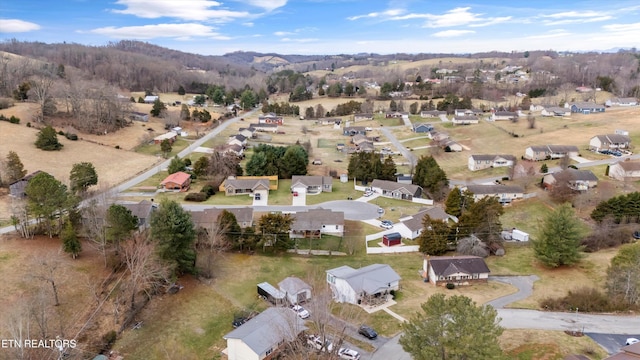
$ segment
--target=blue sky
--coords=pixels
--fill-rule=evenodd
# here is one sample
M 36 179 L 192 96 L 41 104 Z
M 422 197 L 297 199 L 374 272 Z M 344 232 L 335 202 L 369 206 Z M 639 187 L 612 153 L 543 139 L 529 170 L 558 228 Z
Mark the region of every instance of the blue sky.
M 98 46 L 123 39 L 135 39 L 179 50 L 208 55 L 218 55 L 239 50 L 291 54 L 352 54 L 364 52 L 388 53 L 465 53 L 487 51 L 557 50 L 562 51 L 606 50 L 619 47 L 640 47 L 640 4 L 636 1 L 583 1 L 561 0 L 504 1 L 500 0 L 469 2 L 462 1 L 360 0 L 136 0 L 4 0 L 0 2 L 0 38 L 51 43 L 64 41 Z

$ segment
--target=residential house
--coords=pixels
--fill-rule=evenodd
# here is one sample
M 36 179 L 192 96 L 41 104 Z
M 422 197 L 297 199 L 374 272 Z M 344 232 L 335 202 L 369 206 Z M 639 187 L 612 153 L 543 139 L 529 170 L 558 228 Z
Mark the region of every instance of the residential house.
M 360 143 L 356 146 L 356 152 L 374 152 L 375 150 L 375 146 L 374 148 L 373 142 L 369 141 L 365 141 Z
M 403 118 L 404 116 L 408 116 L 408 113 L 404 112 L 394 111 L 396 112 L 389 112 L 385 113 L 385 118 Z
M 438 118 L 441 116 L 445 116 L 447 115 L 446 111 L 443 111 L 431 110 L 429 111 L 422 111 L 420 112 L 420 116 L 423 118 Z
M 407 200 L 411 200 L 415 197 L 420 198 L 422 194 L 422 189 L 420 186 L 412 184 L 405 184 L 392 181 L 384 180 L 374 179 L 371 184 L 371 188 L 374 192 L 382 194 L 381 196 L 392 198 Z
M 331 125 L 340 124 L 342 120 L 339 118 L 320 118 L 316 120 L 316 123 L 320 125 Z
M 443 142 L 442 141 L 441 146 L 446 150 L 444 151 L 453 152 L 460 152 L 464 149 L 462 145 L 455 141 L 451 140 L 448 140 Z
M 192 220 L 196 228 L 209 229 L 213 228 L 216 224 L 221 213 L 225 210 L 233 214 L 235 217 L 238 224 L 241 228 L 253 227 L 253 207 L 248 207 L 228 208 L 223 209 L 221 208 L 208 208 L 201 211 L 191 211 Z
M 419 237 L 424 229 L 423 224 L 423 220 L 426 214 L 433 220 L 443 221 L 449 223 L 450 221 L 456 223 L 458 222 L 458 219 L 454 216 L 447 214 L 443 208 L 438 206 L 435 206 L 430 208 L 421 210 L 417 213 L 401 221 L 411 232 L 410 238 L 413 239 Z
M 455 109 L 454 112 L 454 116 L 470 116 L 474 115 L 474 111 L 470 109 Z
M 237 134 L 229 137 L 228 141 L 227 139 L 227 144 L 231 145 L 235 144 L 239 145 L 243 147 L 246 146 L 247 142 L 247 137 L 241 134 Z
M 442 132 L 433 131 L 429 133 L 429 135 L 433 141 L 437 142 L 441 142 L 445 141 L 449 139 L 449 135 L 447 133 L 443 132 Z
M 43 171 L 38 170 L 34 172 L 27 175 L 22 178 L 15 181 L 9 184 L 9 192 L 11 196 L 18 198 L 22 198 L 26 197 L 25 189 L 30 179 L 31 179 Z
M 149 103 L 153 103 L 158 100 L 159 100 L 159 96 L 155 96 L 149 95 L 144 97 L 144 103 L 151 104 Z
M 398 175 L 396 178 L 396 182 L 404 184 L 412 184 L 412 175 Z
M 359 134 L 362 135 L 366 135 L 366 128 L 361 126 L 354 126 L 352 127 L 345 127 L 343 130 L 343 135 L 348 136 L 354 136 Z
M 428 133 L 434 129 L 433 125 L 428 123 L 415 123 L 411 126 L 413 126 L 413 131 L 417 133 Z
M 452 120 L 453 125 L 464 125 L 477 124 L 479 123 L 479 119 L 477 116 L 473 115 L 455 115 Z
M 337 236 L 343 236 L 344 232 L 344 212 L 334 212 L 330 210 L 317 208 L 319 209 L 310 209 L 304 212 L 298 212 L 291 215 L 293 221 L 290 228 L 290 238 L 320 238 L 322 234 L 327 234 Z
M 514 200 L 524 198 L 524 190 L 521 186 L 507 185 L 467 185 L 465 189 L 472 193 L 475 201 L 479 200 L 486 197 L 496 197 L 500 203 L 509 203 Z
M 576 146 L 566 145 L 544 145 L 540 146 L 530 146 L 525 149 L 524 159 L 529 160 L 535 161 L 539 161 L 551 159 L 556 159 L 561 158 L 566 156 L 571 157 L 579 155 L 579 150 Z
M 545 107 L 541 112 L 541 116 L 546 117 L 564 117 L 572 115 L 570 109 L 562 108 L 564 107 L 552 106 L 548 106 L 550 107 Z
M 597 135 L 591 138 L 589 144 L 589 149 L 593 151 L 610 150 L 621 150 L 629 148 L 631 139 L 628 135 L 616 134 L 608 134 L 604 135 Z
M 578 113 L 587 114 L 601 112 L 605 112 L 605 106 L 589 102 L 579 102 L 577 103 L 568 103 L 564 106 L 569 108 L 572 113 Z
M 220 185 L 219 190 L 224 191 L 226 196 L 252 194 L 256 192 L 263 194 L 268 192 L 271 188 L 270 183 L 270 177 L 229 177 Z
M 225 350 L 228 360 L 255 360 L 272 359 L 282 349 L 286 346 L 286 343 L 296 340 L 300 334 L 307 329 L 304 325 L 304 320 L 300 319 L 296 313 L 285 307 L 269 307 L 261 313 L 222 337 L 227 341 L 227 347 Z
M 638 99 L 631 97 L 627 97 L 629 98 L 614 98 L 610 99 L 605 102 L 605 106 L 609 107 L 612 106 L 637 106 L 638 104 Z
M 557 184 L 558 181 L 567 181 L 570 189 L 578 191 L 586 191 L 597 186 L 598 178 L 589 170 L 580 170 L 569 168 L 558 172 L 546 174 L 543 178 L 543 187 L 546 189 L 550 189 Z
M 191 175 L 187 173 L 181 171 L 169 175 L 160 184 L 163 189 L 167 190 L 171 190 L 184 192 L 189 190 L 191 179 Z
M 399 287 L 400 276 L 387 264 L 373 264 L 359 269 L 354 269 L 346 265 L 326 271 L 327 275 L 327 282 L 332 292 L 334 301 L 341 303 L 345 302 L 353 304 L 377 304 L 386 301 L 387 296 L 392 291 L 397 291 Z
M 260 115 L 258 118 L 258 122 L 261 124 L 272 124 L 283 125 L 283 118 L 282 116 L 278 116 L 274 113 L 268 113 L 266 114 Z
M 155 208 L 153 203 L 147 200 L 143 200 L 138 203 L 126 203 L 120 204 L 132 212 L 130 213 L 138 218 L 138 229 L 142 230 L 150 226 L 150 218 L 151 214 Z
M 423 260 L 422 276 L 433 285 L 445 285 L 448 283 L 452 283 L 456 285 L 468 285 L 476 283 L 487 283 L 490 271 L 483 258 L 476 256 L 426 256 Z
M 253 131 L 262 132 L 270 132 L 274 133 L 278 132 L 279 126 L 278 128 L 278 124 L 274 123 L 253 123 L 251 124 L 250 125 L 250 129 L 253 128 Z
M 280 291 L 286 294 L 289 304 L 299 304 L 304 303 L 310 300 L 312 296 L 312 287 L 298 277 L 291 276 L 284 279 L 280 282 L 278 284 Z
M 607 175 L 617 180 L 625 181 L 626 180 L 635 180 L 640 179 L 640 161 L 628 161 L 620 161 L 616 163 L 609 166 Z
M 373 120 L 373 114 L 369 113 L 362 113 L 358 114 L 355 114 L 354 117 L 354 122 L 360 121 Z
M 239 134 L 244 136 L 245 138 L 250 139 L 254 136 L 256 129 L 254 128 L 248 127 L 250 128 L 239 128 L 238 133 Z
M 149 118 L 149 114 L 148 113 L 138 112 L 133 111 L 129 113 L 129 117 L 131 120 L 144 122 L 148 122 Z
M 483 170 L 483 169 L 499 167 L 511 167 L 515 165 L 516 160 L 515 156 L 511 155 L 482 155 L 477 154 L 469 156 L 468 161 L 468 166 L 469 170 L 474 171 Z
M 605 360 L 640 360 L 640 342 L 633 344 L 622 347 L 619 352 L 604 359 Z
M 293 175 L 291 182 L 291 191 L 300 191 L 301 189 L 306 193 L 312 194 L 316 194 L 322 192 L 332 192 L 332 184 L 333 178 L 329 176 L 321 176 L 299 175 Z
M 171 144 L 173 144 L 177 138 L 177 133 L 176 133 L 172 131 L 155 137 L 154 140 L 154 144 L 159 144 L 163 142 L 164 140 L 168 140 Z
M 496 121 L 511 120 L 513 121 L 518 119 L 518 113 L 516 112 L 504 111 L 495 111 L 497 112 L 493 112 L 490 118 L 491 121 Z
M 243 157 L 244 155 L 244 150 L 243 146 L 236 144 L 227 144 L 222 148 L 221 152 L 227 154 L 225 153 L 230 153 L 235 155 L 239 157 Z

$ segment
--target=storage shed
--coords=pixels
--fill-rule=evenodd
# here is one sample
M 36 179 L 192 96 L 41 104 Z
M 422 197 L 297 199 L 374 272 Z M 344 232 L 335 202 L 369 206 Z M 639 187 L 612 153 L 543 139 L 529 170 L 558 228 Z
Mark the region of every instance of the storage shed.
M 383 243 L 385 246 L 389 246 L 400 245 L 401 243 L 401 234 L 397 232 L 386 234 L 383 237 Z
M 300 279 L 296 277 L 291 276 L 284 279 L 278 285 L 280 289 L 286 296 L 286 298 L 291 305 L 300 304 L 305 302 L 311 299 L 311 286 L 305 282 Z

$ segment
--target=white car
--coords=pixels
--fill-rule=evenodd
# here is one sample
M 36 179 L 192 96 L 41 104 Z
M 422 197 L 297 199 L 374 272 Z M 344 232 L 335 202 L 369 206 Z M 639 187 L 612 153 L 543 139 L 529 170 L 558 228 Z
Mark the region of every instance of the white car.
M 371 190 L 367 190 L 365 191 L 363 196 L 368 197 L 374 194 L 373 193 Z
M 291 309 L 302 319 L 306 319 L 310 317 L 310 313 L 300 305 L 294 305 Z
M 626 341 L 626 345 L 630 345 L 635 344 L 640 342 L 640 340 L 636 338 L 627 338 Z
M 357 351 L 347 348 L 340 348 L 338 352 L 340 359 L 353 360 L 358 360 L 360 359 L 360 355 Z
M 311 346 L 317 350 L 323 349 L 323 351 L 328 352 L 332 352 L 333 350 L 333 345 L 331 341 L 327 340 L 325 340 L 324 347 L 322 340 L 316 335 L 309 335 L 307 339 L 307 344 Z
M 392 229 L 393 227 L 393 222 L 392 222 L 389 220 L 382 220 L 380 224 L 380 228 L 381 227 L 385 229 Z

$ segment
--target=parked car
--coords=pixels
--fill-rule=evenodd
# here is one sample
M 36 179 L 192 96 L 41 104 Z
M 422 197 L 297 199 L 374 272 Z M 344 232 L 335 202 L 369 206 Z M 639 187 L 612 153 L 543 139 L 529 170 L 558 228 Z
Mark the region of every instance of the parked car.
M 377 210 L 378 214 L 382 214 L 384 213 L 384 209 L 382 208 L 378 208 Z
M 373 193 L 371 190 L 366 190 L 363 195 L 363 196 L 368 197 L 374 194 Z
M 640 342 L 640 340 L 636 338 L 628 338 L 627 337 L 625 345 L 626 343 L 626 345 L 630 345 L 635 344 Z
M 360 355 L 357 351 L 347 348 L 340 348 L 338 352 L 340 359 L 353 360 L 358 360 L 360 359 Z
M 393 227 L 393 222 L 389 220 L 382 220 L 380 224 L 380 228 L 381 227 L 385 229 L 392 229 Z
M 368 338 L 369 339 L 376 339 L 378 335 L 376 331 L 370 327 L 366 325 L 361 325 L 359 329 L 358 328 L 358 333 Z
M 300 305 L 294 305 L 291 309 L 302 319 L 306 319 L 310 317 L 310 313 Z
M 237 317 L 233 319 L 232 325 L 235 329 L 236 328 L 242 325 L 248 321 L 249 320 L 245 317 Z
M 329 352 L 333 351 L 333 346 L 332 342 L 327 339 L 324 343 L 324 347 L 323 345 L 323 341 L 319 336 L 315 335 L 309 335 L 307 339 L 307 344 L 316 349 L 316 350 L 320 350 L 323 349 L 323 351 Z

